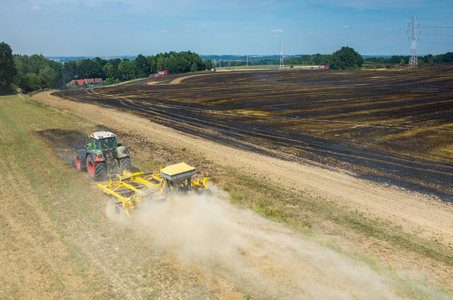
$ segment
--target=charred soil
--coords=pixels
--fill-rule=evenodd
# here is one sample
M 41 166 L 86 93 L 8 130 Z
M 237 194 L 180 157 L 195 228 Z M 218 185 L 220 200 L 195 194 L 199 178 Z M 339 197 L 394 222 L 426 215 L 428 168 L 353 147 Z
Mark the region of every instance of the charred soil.
M 453 67 L 432 67 L 416 71 L 400 70 L 358 71 L 312 71 L 308 70 L 233 72 L 210 74 L 168 76 L 167 78 L 147 79 L 109 88 L 65 91 L 53 93 L 58 97 L 84 103 L 91 103 L 134 113 L 171 128 L 230 146 L 296 162 L 306 159 L 352 171 L 356 176 L 437 196 L 445 201 L 453 201 Z

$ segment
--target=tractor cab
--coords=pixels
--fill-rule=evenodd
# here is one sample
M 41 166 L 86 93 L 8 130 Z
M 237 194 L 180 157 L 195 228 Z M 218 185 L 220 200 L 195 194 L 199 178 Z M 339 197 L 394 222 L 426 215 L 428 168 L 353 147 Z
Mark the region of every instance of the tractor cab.
M 101 132 L 96 132 L 87 137 L 89 139 L 89 143 L 86 145 L 86 149 L 89 150 L 110 150 L 114 149 L 119 146 L 116 139 L 116 134 L 115 134 L 111 132 L 103 131 L 99 131 Z
M 84 149 L 78 149 L 76 152 L 76 166 L 79 171 L 83 171 L 87 170 L 90 177 L 94 180 L 101 180 L 106 177 L 110 177 L 121 173 L 125 170 L 130 170 L 131 168 L 130 154 L 128 148 L 117 143 L 115 132 L 106 131 L 93 132 L 90 136 L 83 139 L 84 143 L 87 143 Z

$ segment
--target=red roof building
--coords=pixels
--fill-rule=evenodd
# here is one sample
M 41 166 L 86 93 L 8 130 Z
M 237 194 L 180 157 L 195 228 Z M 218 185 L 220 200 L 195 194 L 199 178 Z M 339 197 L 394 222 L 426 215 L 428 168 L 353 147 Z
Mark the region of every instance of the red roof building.
M 67 85 L 74 83 L 81 87 L 85 84 L 89 87 L 100 86 L 101 86 L 103 81 L 102 78 L 90 78 L 86 79 L 75 79 L 70 81 Z

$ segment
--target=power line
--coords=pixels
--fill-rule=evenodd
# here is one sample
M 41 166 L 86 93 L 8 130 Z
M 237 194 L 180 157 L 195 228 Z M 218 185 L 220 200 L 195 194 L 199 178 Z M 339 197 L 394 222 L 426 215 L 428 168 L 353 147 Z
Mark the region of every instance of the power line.
M 430 41 L 422 41 L 419 43 L 435 44 L 449 45 L 453 45 L 453 42 L 446 42 Z
M 422 33 L 423 36 L 436 36 L 449 37 L 453 37 L 453 35 L 443 34 L 428 34 Z
M 453 26 L 423 26 L 419 28 L 428 28 L 443 29 L 448 29 L 453 28 Z

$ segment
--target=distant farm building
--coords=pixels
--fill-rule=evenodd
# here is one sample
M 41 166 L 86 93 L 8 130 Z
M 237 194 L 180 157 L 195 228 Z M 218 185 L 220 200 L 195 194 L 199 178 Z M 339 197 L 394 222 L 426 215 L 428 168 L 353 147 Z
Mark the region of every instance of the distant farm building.
M 80 87 L 84 86 L 84 83 L 87 87 L 91 87 L 102 86 L 103 81 L 102 78 L 90 78 L 86 79 L 75 79 L 70 81 L 67 85 L 74 83 L 78 85 Z

